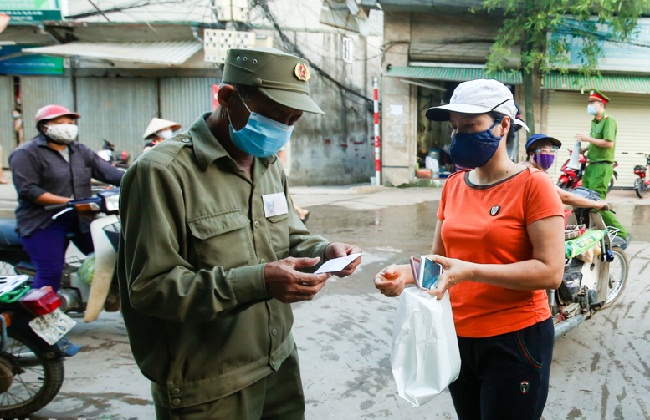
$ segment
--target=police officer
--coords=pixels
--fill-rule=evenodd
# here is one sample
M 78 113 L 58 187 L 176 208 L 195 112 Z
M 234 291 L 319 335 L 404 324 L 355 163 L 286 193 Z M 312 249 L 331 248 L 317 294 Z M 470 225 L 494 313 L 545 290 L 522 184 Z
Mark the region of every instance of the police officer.
M 261 418 L 304 419 L 305 402 L 299 372 L 297 352 L 291 332 L 293 318 L 290 303 L 312 299 L 325 284 L 329 274 L 310 274 L 319 263 L 360 251 L 359 247 L 331 242 L 306 230 L 288 199 L 288 183 L 275 153 L 289 140 L 295 124 L 305 112 L 317 114 L 323 113 L 309 96 L 310 71 L 306 61 L 275 49 L 230 49 L 227 54 L 217 110 L 200 116 L 187 132 L 161 143 L 144 155 L 127 171 L 122 186 L 121 220 L 122 224 L 118 266 L 123 312 L 133 354 L 143 374 L 152 381 L 152 391 L 157 418 L 257 419 Z M 350 276 L 361 261 L 358 257 L 336 276 Z
M 598 193 L 603 200 L 606 196 L 613 174 L 613 165 L 615 158 L 615 152 L 617 132 L 617 122 L 606 113 L 606 106 L 609 101 L 608 97 L 596 89 L 592 89 L 588 99 L 587 112 L 594 117 L 591 122 L 590 134 L 576 134 L 575 138 L 580 141 L 588 143 L 587 150 L 587 165 L 582 180 L 582 186 Z M 604 222 L 609 226 L 615 226 L 618 230 L 615 243 L 625 250 L 632 238 L 619 222 L 618 224 L 615 218 L 604 216 Z

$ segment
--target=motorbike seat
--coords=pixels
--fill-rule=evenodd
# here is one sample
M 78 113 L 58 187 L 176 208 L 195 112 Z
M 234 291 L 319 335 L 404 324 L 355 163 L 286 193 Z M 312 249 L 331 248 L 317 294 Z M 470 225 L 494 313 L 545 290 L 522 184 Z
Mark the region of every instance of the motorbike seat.
M 0 219 L 0 245 L 7 246 L 11 246 L 18 245 L 23 246 L 20 238 L 16 231 L 16 223 L 15 219 Z

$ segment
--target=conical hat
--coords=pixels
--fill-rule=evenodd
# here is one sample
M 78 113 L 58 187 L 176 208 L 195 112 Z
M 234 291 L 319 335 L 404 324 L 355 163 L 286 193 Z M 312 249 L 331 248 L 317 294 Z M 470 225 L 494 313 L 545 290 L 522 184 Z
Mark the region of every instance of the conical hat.
M 153 118 L 149 124 L 147 128 L 143 137 L 145 139 L 149 138 L 150 136 L 163 129 L 170 128 L 174 131 L 180 129 L 181 125 L 175 122 L 165 119 Z

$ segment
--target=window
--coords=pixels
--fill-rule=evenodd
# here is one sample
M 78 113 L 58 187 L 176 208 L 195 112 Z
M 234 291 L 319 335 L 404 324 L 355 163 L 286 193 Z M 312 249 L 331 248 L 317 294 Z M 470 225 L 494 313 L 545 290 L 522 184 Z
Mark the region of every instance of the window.
M 352 63 L 353 61 L 353 39 L 349 37 L 344 37 L 343 40 L 343 46 L 342 50 L 343 60 L 347 63 Z

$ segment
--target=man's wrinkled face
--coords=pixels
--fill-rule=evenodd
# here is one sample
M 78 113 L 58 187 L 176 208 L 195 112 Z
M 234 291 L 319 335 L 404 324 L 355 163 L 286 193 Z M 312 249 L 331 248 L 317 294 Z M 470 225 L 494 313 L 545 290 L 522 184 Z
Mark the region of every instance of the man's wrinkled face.
M 235 104 L 229 107 L 229 113 L 234 130 L 239 130 L 246 125 L 250 112 L 254 112 L 268 118 L 286 125 L 293 125 L 300 119 L 304 112 L 300 110 L 295 109 L 279 104 L 260 92 L 256 92 L 248 96 L 240 95 L 237 91 L 234 100 Z M 235 112 L 231 111 L 235 108 Z

